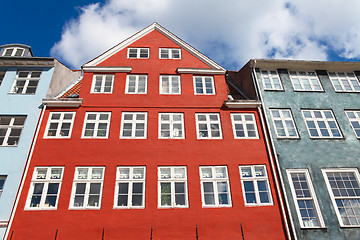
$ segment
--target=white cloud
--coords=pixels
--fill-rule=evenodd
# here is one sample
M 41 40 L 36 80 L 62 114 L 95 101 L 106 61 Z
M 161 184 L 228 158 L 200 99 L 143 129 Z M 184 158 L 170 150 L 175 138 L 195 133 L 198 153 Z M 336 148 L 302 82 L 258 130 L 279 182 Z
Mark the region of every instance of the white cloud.
M 329 56 L 329 50 L 344 58 L 360 58 L 360 21 L 358 12 L 360 8 L 360 0 L 347 0 L 346 4 L 340 0 L 294 0 L 290 1 L 280 0 L 255 0 L 251 1 L 239 0 L 226 0 L 221 2 L 212 0 L 138 0 L 134 1 L 126 0 L 110 0 L 103 4 L 93 4 L 82 7 L 79 17 L 71 20 L 64 26 L 61 39 L 53 47 L 51 51 L 52 56 L 57 57 L 73 67 L 78 67 L 155 21 L 163 26 L 217 62 L 229 69 L 234 70 L 238 69 L 251 58 L 272 58 L 331 60 Z

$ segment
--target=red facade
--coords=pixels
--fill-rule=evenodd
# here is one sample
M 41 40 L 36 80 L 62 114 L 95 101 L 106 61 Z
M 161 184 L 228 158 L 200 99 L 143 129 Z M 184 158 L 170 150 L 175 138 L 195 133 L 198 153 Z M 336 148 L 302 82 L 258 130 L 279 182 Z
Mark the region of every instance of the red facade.
M 185 45 L 179 45 L 178 38 L 160 31 L 162 28 L 155 24 L 153 29 L 127 45 L 122 46 L 113 53 L 107 51 L 108 57 L 85 70 L 81 85 L 80 98 L 84 100 L 80 107 L 56 107 L 49 105 L 46 109 L 41 122 L 35 145 L 8 237 L 14 240 L 27 239 L 116 239 L 150 239 L 152 233 L 152 239 L 196 239 L 196 226 L 199 239 L 242 239 L 241 224 L 246 239 L 287 239 L 285 224 L 279 201 L 280 201 L 262 126 L 259 114 L 256 108 L 230 109 L 223 104 L 228 98 L 224 72 L 214 63 L 204 61 L 201 54 Z M 146 166 L 144 208 L 132 209 L 114 209 L 117 170 L 118 166 Z M 34 168 L 41 167 L 64 167 L 56 209 L 30 209 L 26 207 L 33 176 Z M 72 209 L 70 205 L 76 167 L 92 167 L 94 166 L 104 167 L 101 201 L 99 209 Z M 186 166 L 188 207 L 180 207 L 159 208 L 158 192 L 158 166 Z M 199 166 L 227 166 L 231 202 L 229 206 L 206 207 L 202 205 L 202 191 Z M 239 168 L 245 165 L 265 165 L 273 204 L 261 206 L 246 206 Z M 145 139 L 128 139 L 120 138 L 122 116 L 123 112 L 147 112 L 147 131 Z M 44 138 L 49 117 L 51 112 L 76 112 L 71 138 Z M 111 112 L 111 119 L 107 138 L 82 138 L 86 112 Z M 185 135 L 184 139 L 159 139 L 159 113 L 183 113 Z M 259 139 L 234 139 L 230 113 L 254 113 Z M 198 139 L 195 113 L 218 113 L 220 117 L 222 138 L 218 139 Z M 97 70 L 101 67 L 120 67 L 132 67 L 131 72 L 110 72 L 115 75 L 112 93 L 91 93 L 93 74 L 109 74 L 109 70 Z M 181 95 L 159 94 L 159 75 L 179 75 L 181 80 Z M 129 74 L 147 74 L 147 94 L 126 94 L 126 79 Z M 194 95 L 194 83 L 193 76 L 213 76 L 216 95 Z M 159 48 L 181 48 L 181 59 L 159 59 Z M 149 58 L 141 59 L 128 59 L 128 47 L 149 48 Z M 188 73 L 181 72 L 181 68 L 190 69 Z M 138 37 L 139 33 L 131 38 Z

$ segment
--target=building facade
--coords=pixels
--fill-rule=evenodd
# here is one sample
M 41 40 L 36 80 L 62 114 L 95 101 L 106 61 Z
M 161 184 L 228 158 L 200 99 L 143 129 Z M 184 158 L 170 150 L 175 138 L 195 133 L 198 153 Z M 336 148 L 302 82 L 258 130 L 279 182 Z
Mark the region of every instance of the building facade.
M 60 93 L 63 88 L 77 77 L 79 77 L 79 73 L 73 72 L 53 58 L 34 57 L 29 46 L 18 44 L 9 44 L 1 46 L 0 55 L 0 157 L 0 238 L 3 238 L 7 227 L 24 168 L 29 152 L 41 110 L 42 99 L 46 96 L 55 96 L 56 93 Z
M 6 239 L 54 239 L 188 239 L 290 239 L 289 231 L 286 226 L 285 215 L 273 160 L 261 120 L 260 105 L 259 101 L 243 100 L 229 100 L 224 69 L 158 24 L 154 23 L 82 66 L 83 78 L 65 91 L 61 97 L 43 99 L 45 109 L 36 140 L 34 151 L 25 176 L 16 211 Z
M 360 91 L 359 76 L 360 64 L 355 62 L 332 62 L 273 60 L 252 59 L 238 72 L 230 73 L 233 81 L 240 89 L 250 96 L 257 96 L 262 101 L 264 113 L 278 163 L 293 224 L 298 239 L 360 239 L 360 186 L 359 171 L 360 163 L 359 158 L 360 150 L 359 146 L 360 130 Z

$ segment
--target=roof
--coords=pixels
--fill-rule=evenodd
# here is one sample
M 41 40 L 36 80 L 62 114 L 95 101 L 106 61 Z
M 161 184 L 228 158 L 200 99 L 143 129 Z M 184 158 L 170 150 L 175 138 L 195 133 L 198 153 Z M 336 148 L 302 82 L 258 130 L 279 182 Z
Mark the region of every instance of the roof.
M 81 80 L 79 81 L 74 83 L 67 88 L 67 90 L 65 90 L 65 93 L 61 94 L 59 98 L 66 98 L 70 95 L 75 94 L 80 94 L 81 84 L 82 86 L 82 82 Z

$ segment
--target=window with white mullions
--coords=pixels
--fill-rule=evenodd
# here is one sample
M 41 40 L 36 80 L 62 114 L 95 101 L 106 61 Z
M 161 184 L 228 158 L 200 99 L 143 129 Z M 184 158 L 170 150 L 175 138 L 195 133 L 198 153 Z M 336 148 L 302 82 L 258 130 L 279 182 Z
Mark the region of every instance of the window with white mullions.
M 251 114 L 245 113 L 231 113 L 231 117 L 232 123 L 233 128 L 234 138 L 238 139 L 245 138 L 253 138 L 257 139 L 258 137 L 258 133 L 254 114 L 250 113 Z
M 128 58 L 141 59 L 145 59 L 149 58 L 149 48 L 128 48 Z
M 1 85 L 3 80 L 5 76 L 6 72 L 5 70 L 0 70 L 0 87 Z
M 263 85 L 265 90 L 283 90 L 283 87 L 280 79 L 278 74 L 276 70 L 261 70 L 261 74 L 263 82 Z
M 271 109 L 270 111 L 272 119 L 273 124 L 278 138 L 298 138 L 298 134 L 295 125 L 291 112 L 289 109 Z
M 342 138 L 342 135 L 338 126 L 335 118 L 331 110 L 302 110 L 302 113 L 307 126 L 307 128 L 311 138 Z
M 110 112 L 87 112 L 85 118 L 82 136 L 82 138 L 107 138 L 109 130 L 111 114 Z
M 172 167 L 158 167 L 158 208 L 179 208 L 188 207 L 187 179 L 186 167 L 180 166 Z
M 35 94 L 38 83 L 40 79 L 41 72 L 39 71 L 19 71 L 16 76 L 10 93 L 19 94 Z
M 46 209 L 56 209 L 57 207 L 63 174 L 64 167 L 36 167 L 34 171 L 29 192 L 25 209 L 39 209 L 37 210 Z
M 355 134 L 358 137 L 356 138 L 360 138 L 360 111 L 345 111 L 346 114 Z
M 135 138 L 144 139 L 146 138 L 147 128 L 147 113 L 145 112 L 123 112 L 122 114 L 122 118 L 121 129 L 120 138 Z
M 360 92 L 360 86 L 359 81 L 357 78 L 354 73 L 350 72 L 344 73 L 346 72 L 329 72 L 329 76 L 333 86 L 336 92 Z
M 75 209 L 100 209 L 101 203 L 102 190 L 104 174 L 105 167 L 76 167 L 70 204 L 70 208 Z
M 184 120 L 183 113 L 159 113 L 159 138 L 165 138 L 174 139 L 178 138 L 179 139 L 183 139 L 185 134 L 184 133 Z
M 360 195 L 359 174 L 358 169 L 322 169 L 323 173 L 330 196 L 338 218 L 341 227 L 349 226 L 354 227 L 360 227 Z
M 160 48 L 159 51 L 159 58 L 162 59 L 181 59 L 181 49 L 169 48 Z
M 221 139 L 222 137 L 221 125 L 220 120 L 220 115 L 217 113 L 195 113 L 197 128 L 197 138 L 200 139 Z
M 12 56 L 18 57 L 22 57 L 24 55 L 25 51 L 25 49 L 23 48 L 16 47 L 12 48 L 6 48 L 3 53 L 2 56 L 11 57 L 9 56 L 14 57 Z
M 122 166 L 117 168 L 117 172 L 115 194 L 114 208 L 144 208 L 145 200 L 145 167 L 141 166 Z
M 287 172 L 293 197 L 300 223 L 302 228 L 311 228 L 324 227 L 325 225 L 321 215 L 320 209 L 318 204 L 313 186 L 307 169 L 294 169 L 292 170 L 287 170 Z
M 93 77 L 91 92 L 92 93 L 112 93 L 113 89 L 113 87 L 114 75 L 110 74 L 95 74 Z
M 6 177 L 5 175 L 0 175 L 0 198 L 3 191 L 5 183 Z
M 289 73 L 292 83 L 293 87 L 295 91 L 323 91 L 322 87 L 317 76 L 315 72 L 295 71 L 289 71 Z
M 44 138 L 70 138 L 74 120 L 75 112 L 51 112 L 49 116 L 49 118 L 45 132 Z
M 19 141 L 20 136 L 26 119 L 26 116 L 18 116 L 4 115 L 0 115 L 0 146 L 17 146 Z
M 232 204 L 231 201 L 230 189 L 227 168 L 226 166 L 204 166 L 200 168 L 200 174 L 202 197 L 202 203 L 203 207 L 231 207 Z
M 245 200 L 245 205 L 254 206 L 269 205 L 273 205 L 271 194 L 268 178 L 265 165 L 253 165 L 251 166 L 239 166 L 244 198 Z
M 181 94 L 181 85 L 180 76 L 174 75 L 161 75 L 160 78 L 160 94 Z
M 128 94 L 146 94 L 147 92 L 147 75 L 127 75 L 126 84 L 126 89 L 125 93 Z
M 194 76 L 194 89 L 195 95 L 213 95 L 215 94 L 215 90 L 214 81 L 213 77 L 207 76 Z

